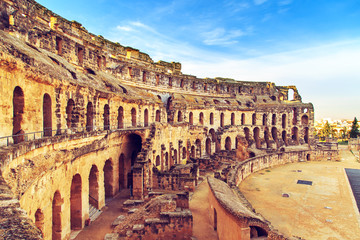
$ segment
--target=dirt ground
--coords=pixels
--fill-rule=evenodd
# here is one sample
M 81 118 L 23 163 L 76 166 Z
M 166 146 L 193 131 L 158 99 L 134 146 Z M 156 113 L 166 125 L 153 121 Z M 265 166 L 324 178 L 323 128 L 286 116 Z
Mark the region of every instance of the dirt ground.
M 277 229 L 282 233 L 288 236 L 294 236 L 301 237 L 308 240 L 312 239 L 317 240 L 331 240 L 360 239 L 360 227 L 359 214 L 344 168 L 353 168 L 360 169 L 360 165 L 350 151 L 343 147 L 341 150 L 341 162 L 308 162 L 288 164 L 270 169 L 260 171 L 251 175 L 240 184 L 240 189 L 259 214 L 262 214 Z M 312 186 L 307 185 L 297 184 L 297 180 L 305 180 L 313 182 Z M 282 196 L 283 192 L 289 194 L 288 198 Z

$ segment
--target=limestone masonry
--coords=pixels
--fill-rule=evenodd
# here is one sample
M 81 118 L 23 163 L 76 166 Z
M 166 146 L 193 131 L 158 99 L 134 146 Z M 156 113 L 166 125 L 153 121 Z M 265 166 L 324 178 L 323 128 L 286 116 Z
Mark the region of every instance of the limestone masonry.
M 0 138 L 0 181 L 0 239 L 69 239 L 72 231 L 81 229 L 87 224 L 91 224 L 91 209 L 102 209 L 105 205 L 105 199 L 111 198 L 124 189 L 131 189 L 130 205 L 139 203 L 144 214 L 133 215 L 115 228 L 112 234 L 119 239 L 191 239 L 193 221 L 189 206 L 189 192 L 194 191 L 199 181 L 204 179 L 204 174 L 214 172 L 215 177 L 226 182 L 214 179 L 208 180 L 213 193 L 208 197 L 214 210 L 210 214 L 220 239 L 248 239 L 259 236 L 266 236 L 270 239 L 287 239 L 271 227 L 270 223 L 255 213 L 239 192 L 237 196 L 241 207 L 229 203 L 236 200 L 233 189 L 245 177 L 254 171 L 287 162 L 337 158 L 337 150 L 332 146 L 319 145 L 313 136 L 314 110 L 312 103 L 303 103 L 295 86 L 277 86 L 271 82 L 247 82 L 221 78 L 203 79 L 181 73 L 181 64 L 177 62 L 155 62 L 146 54 L 136 49 L 112 42 L 88 32 L 79 22 L 66 20 L 32 0 L 0 0 Z M 234 227 L 232 235 L 223 231 L 225 223 Z M 222 184 L 230 188 L 221 192 Z

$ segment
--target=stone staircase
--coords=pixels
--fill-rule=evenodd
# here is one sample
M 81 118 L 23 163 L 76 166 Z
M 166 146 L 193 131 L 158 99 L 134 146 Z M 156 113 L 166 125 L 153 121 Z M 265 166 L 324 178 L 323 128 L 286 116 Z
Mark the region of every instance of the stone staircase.
M 90 222 L 92 222 L 96 220 L 102 212 L 102 211 L 93 206 L 94 205 L 89 204 L 89 216 Z

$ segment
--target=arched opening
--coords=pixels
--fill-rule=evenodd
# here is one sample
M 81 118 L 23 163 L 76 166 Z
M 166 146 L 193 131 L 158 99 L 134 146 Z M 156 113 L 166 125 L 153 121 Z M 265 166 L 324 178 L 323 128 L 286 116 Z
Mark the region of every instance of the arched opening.
M 133 108 L 131 110 L 131 118 L 132 126 L 135 127 L 136 127 L 137 122 L 136 121 L 136 110 L 137 109 Z
M 204 117 L 203 112 L 200 112 L 199 117 L 199 124 L 202 125 L 204 124 Z
M 104 109 L 103 120 L 104 118 L 104 130 L 109 130 L 110 128 L 110 109 L 108 104 L 105 104 Z
M 264 137 L 267 149 L 268 148 L 270 148 L 270 143 L 268 129 L 265 129 L 264 133 Z
M 196 149 L 195 151 L 195 146 L 192 146 L 191 149 L 191 157 L 194 158 L 195 158 L 195 157 L 196 151 L 195 153 Z
M 278 137 L 277 128 L 273 127 L 271 130 L 272 137 L 275 142 L 278 148 Z
M 89 206 L 92 206 L 96 208 L 99 208 L 98 199 L 99 201 L 99 191 L 98 176 L 99 174 L 98 169 L 96 165 L 92 165 L 89 175 Z
M 231 113 L 231 125 L 235 125 L 235 113 Z
M 250 168 L 250 172 L 253 173 L 254 169 L 254 165 L 255 164 L 251 163 Z M 250 154 L 251 156 L 251 153 Z
M 217 153 L 221 151 L 221 136 L 219 136 L 215 138 L 215 152 Z
M 215 208 L 214 209 L 214 230 L 217 231 L 217 212 Z
M 200 139 L 197 139 L 195 142 L 195 144 L 197 148 L 197 150 L 196 148 L 199 157 L 203 156 L 202 155 L 201 143 Z
M 304 125 L 308 125 L 308 116 L 307 115 L 303 115 L 301 119 L 301 124 Z
M 41 232 L 43 234 L 44 217 L 44 215 L 42 211 L 40 210 L 42 209 L 37 209 L 37 211 L 35 213 L 35 225 Z
M 259 238 L 264 239 L 261 237 L 267 237 L 268 235 L 266 231 L 265 229 L 264 231 L 264 229 L 257 226 L 250 226 L 250 239 L 257 239 Z
M 74 101 L 71 99 L 69 99 L 67 103 L 66 112 L 67 116 L 66 120 L 67 124 L 67 127 L 70 128 L 75 127 L 74 124 L 73 114 L 75 105 Z
M 13 95 L 13 135 L 19 135 L 13 137 L 14 143 L 16 144 L 21 142 L 24 141 L 24 132 L 21 125 L 23 119 L 24 109 L 24 95 L 23 91 L 20 87 L 16 86 L 14 90 Z
M 230 152 L 231 148 L 231 138 L 229 137 L 228 136 L 225 140 L 225 150 L 229 150 Z
M 253 131 L 255 143 L 256 144 L 256 148 L 260 148 L 261 147 L 260 136 L 260 130 L 257 126 L 256 129 L 255 127 Z
M 174 164 L 178 164 L 178 154 L 176 149 L 174 149 L 173 159 L 174 163 Z
M 44 136 L 52 136 L 52 112 L 51 97 L 48 95 L 50 94 L 44 94 L 43 101 L 43 126 Z
M 183 120 L 183 116 L 181 111 L 178 111 L 178 122 L 182 122 Z
M 155 119 L 156 122 L 160 122 L 161 120 L 160 110 L 156 110 L 156 114 Z
M 298 113 L 297 108 L 293 108 L 293 125 L 296 125 L 297 123 L 297 117 Z
M 284 131 L 282 133 L 282 139 L 284 142 L 285 146 L 287 146 L 288 145 L 287 140 L 287 133 L 288 132 Z
M 148 125 L 148 109 L 145 109 L 144 112 L 144 127 L 147 127 Z
M 286 114 L 283 114 L 282 117 L 282 128 L 284 128 L 285 130 L 286 126 Z
M 245 127 L 247 128 L 244 128 L 244 130 L 245 138 L 248 144 L 250 144 L 250 132 L 249 128 Z
M 124 114 L 123 107 L 120 106 L 118 109 L 118 119 L 117 117 L 118 123 L 118 129 L 122 129 L 124 127 L 123 124 Z
M 87 106 L 86 121 L 86 127 L 87 131 L 92 131 L 93 129 L 93 106 L 92 102 L 88 102 Z
M 307 145 L 309 142 L 309 129 L 307 126 L 304 130 L 304 140 Z
M 299 128 L 295 127 L 293 128 L 292 129 L 292 138 L 291 136 L 292 140 L 296 143 L 294 144 L 299 144 L 298 133 L 298 129 Z
M 77 174 L 73 176 L 71 187 L 70 204 L 71 218 L 70 216 L 71 226 L 71 230 L 78 230 L 82 229 L 82 200 L 82 182 L 80 174 Z
M 137 154 L 141 151 L 142 147 L 142 139 L 139 135 L 135 134 L 130 134 L 126 136 L 125 136 L 122 142 L 122 148 L 123 154 L 120 155 L 119 178 L 119 182 L 121 183 L 121 187 L 124 188 L 130 188 L 130 186 L 133 186 L 132 179 L 132 168 L 137 158 Z
M 209 134 L 210 134 L 212 138 L 212 142 L 215 142 L 216 140 L 215 134 L 215 130 L 213 128 L 209 130 Z
M 160 157 L 158 154 L 156 157 L 156 163 L 155 161 L 156 166 L 160 166 L 161 162 L 160 161 Z
M 263 126 L 266 126 L 267 124 L 267 115 L 265 114 L 263 114 Z
M 245 113 L 242 113 L 241 116 L 241 125 L 245 125 Z
M 62 199 L 60 194 L 59 191 L 55 191 L 52 203 L 52 240 L 61 240 L 62 238 L 62 224 L 61 220 L 62 208 L 63 199 Z
M 289 101 L 293 101 L 294 99 L 294 90 L 293 89 L 289 89 L 288 92 L 288 99 Z
M 221 113 L 220 116 L 220 126 L 223 127 L 224 127 L 224 113 Z
M 210 113 L 210 119 L 209 117 L 210 125 L 212 125 L 214 124 L 214 114 L 212 113 Z
M 193 114 L 191 111 L 189 114 L 189 124 L 192 125 L 193 125 Z
M 207 155 L 211 155 L 211 142 L 210 138 L 207 138 L 206 141 L 206 153 Z
M 168 170 L 170 166 L 169 163 L 169 158 L 168 153 L 167 151 L 164 155 L 165 161 L 165 169 Z
M 252 125 L 256 125 L 256 114 L 254 114 L 256 113 L 252 114 Z
M 252 158 L 256 156 L 254 152 L 250 152 L 249 154 L 249 158 Z
M 182 78 L 180 82 L 180 87 L 183 88 L 184 86 L 184 80 Z
M 110 159 L 108 159 L 105 163 L 103 171 L 104 171 L 104 181 L 105 197 L 113 197 L 114 195 L 114 189 L 113 172 L 113 165 Z
M 272 117 L 272 125 L 276 125 L 276 114 L 273 114 Z
M 311 160 L 310 154 L 307 154 L 306 156 L 306 160 L 309 161 Z

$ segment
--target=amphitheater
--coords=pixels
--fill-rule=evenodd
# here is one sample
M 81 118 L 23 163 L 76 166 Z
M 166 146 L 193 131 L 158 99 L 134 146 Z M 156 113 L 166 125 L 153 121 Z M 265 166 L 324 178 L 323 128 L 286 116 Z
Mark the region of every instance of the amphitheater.
M 189 197 L 203 180 L 210 189 L 208 199 L 211 209 L 208 216 L 219 239 L 290 239 L 279 232 L 263 217 L 255 212 L 237 187 L 244 178 L 260 170 L 287 163 L 321 160 L 335 160 L 339 158 L 337 148 L 330 144 L 319 145 L 313 136 L 314 110 L 312 103 L 303 103 L 296 86 L 277 86 L 271 82 L 249 82 L 220 78 L 199 78 L 181 73 L 181 64 L 177 62 L 155 62 L 146 54 L 136 49 L 112 42 L 88 32 L 79 22 L 66 20 L 32 0 L 0 0 L 0 66 L 1 90 L 0 139 L 1 149 L 0 236 L 4 239 L 72 239 L 71 234 L 92 224 L 92 212 L 100 212 L 112 198 L 125 191 L 128 195 L 127 205 L 143 207 L 144 214 L 129 214 L 109 233 L 112 239 L 192 239 L 193 218 L 189 206 Z

